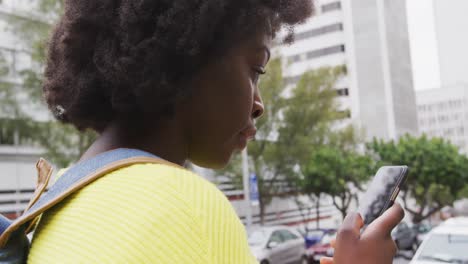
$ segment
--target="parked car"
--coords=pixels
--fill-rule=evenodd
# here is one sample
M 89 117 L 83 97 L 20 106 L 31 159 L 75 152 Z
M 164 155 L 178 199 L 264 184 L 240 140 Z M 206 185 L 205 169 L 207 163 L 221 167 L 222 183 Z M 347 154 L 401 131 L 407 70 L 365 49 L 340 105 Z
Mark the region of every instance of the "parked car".
M 329 257 L 333 257 L 334 251 L 334 250 L 331 245 L 331 241 L 336 238 L 336 230 L 327 230 L 329 231 L 325 232 L 320 241 L 307 249 L 307 253 L 309 261 L 309 263 L 320 263 L 320 259 L 323 257 L 327 256 Z
M 452 226 L 465 227 L 463 228 L 468 227 L 468 217 L 455 217 L 448 219 L 441 224 L 443 225 L 448 226 Z
M 399 250 L 414 250 L 416 249 L 418 244 L 416 231 L 409 227 L 407 223 L 403 222 L 401 222 L 392 232 L 391 234 L 393 239 L 397 245 Z
M 457 218 L 453 219 L 450 219 L 431 230 L 415 254 L 410 264 L 424 264 L 449 263 L 468 264 L 468 218 Z
M 330 232 L 334 232 L 337 230 L 333 229 L 309 229 L 308 231 L 304 233 L 304 231 L 302 234 L 304 238 L 306 246 L 306 248 L 308 248 L 321 241 L 322 237 L 327 233 Z
M 300 233 L 286 226 L 270 226 L 268 227 L 262 227 L 251 230 L 249 233 L 248 241 L 253 254 L 261 264 L 281 264 L 298 263 L 305 264 L 307 263 L 307 259 L 304 240 Z
M 427 223 L 422 223 L 418 224 L 415 224 L 411 226 L 411 227 L 416 234 L 417 246 L 419 246 L 428 234 L 429 232 L 432 228 L 432 226 Z

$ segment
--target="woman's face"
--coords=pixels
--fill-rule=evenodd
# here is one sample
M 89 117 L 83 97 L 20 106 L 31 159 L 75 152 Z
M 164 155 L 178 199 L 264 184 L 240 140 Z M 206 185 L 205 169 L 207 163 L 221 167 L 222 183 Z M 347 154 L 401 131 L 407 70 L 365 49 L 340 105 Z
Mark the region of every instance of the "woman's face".
M 254 138 L 256 131 L 253 120 L 263 114 L 264 108 L 257 85 L 259 77 L 264 70 L 270 57 L 270 52 L 269 48 L 271 39 L 267 34 L 258 34 L 258 35 L 229 50 L 226 55 L 217 59 L 202 69 L 191 82 L 193 94 L 180 108 L 184 117 L 184 127 L 186 134 L 188 157 L 192 162 L 202 167 L 217 168 L 222 168 L 228 163 L 232 154 L 236 150 L 241 150 L 245 148 L 248 140 Z

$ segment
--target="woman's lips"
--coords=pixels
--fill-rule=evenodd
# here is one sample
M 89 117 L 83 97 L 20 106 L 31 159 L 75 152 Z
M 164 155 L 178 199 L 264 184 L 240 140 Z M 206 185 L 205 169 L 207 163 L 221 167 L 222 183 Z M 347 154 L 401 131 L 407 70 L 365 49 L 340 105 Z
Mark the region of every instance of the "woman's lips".
M 246 147 L 248 142 L 255 139 L 256 132 L 256 128 L 255 127 L 251 127 L 241 132 L 239 138 L 239 142 L 238 146 L 240 150 L 242 150 Z
M 249 140 L 253 140 L 255 138 L 257 131 L 256 127 L 252 126 L 249 126 L 249 127 L 243 130 L 240 134 L 245 137 Z

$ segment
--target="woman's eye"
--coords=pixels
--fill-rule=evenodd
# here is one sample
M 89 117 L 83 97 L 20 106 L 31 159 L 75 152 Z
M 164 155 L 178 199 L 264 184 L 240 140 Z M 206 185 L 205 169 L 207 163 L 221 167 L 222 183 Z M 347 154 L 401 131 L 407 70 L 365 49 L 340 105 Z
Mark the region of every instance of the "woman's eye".
M 260 75 L 266 74 L 266 72 L 264 68 L 262 67 L 254 67 L 253 70 L 254 73 L 253 78 L 253 83 L 257 84 L 256 83 L 258 82 Z

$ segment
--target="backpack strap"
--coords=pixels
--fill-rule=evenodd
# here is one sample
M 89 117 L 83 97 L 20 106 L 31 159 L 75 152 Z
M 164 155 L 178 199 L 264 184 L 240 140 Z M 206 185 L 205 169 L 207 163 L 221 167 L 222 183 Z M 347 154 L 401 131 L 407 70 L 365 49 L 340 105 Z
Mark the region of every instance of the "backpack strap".
M 64 175 L 59 178 L 49 191 L 39 198 L 34 199 L 30 202 L 29 209 L 21 216 L 12 222 L 0 215 L 0 248 L 4 247 L 12 233 L 32 221 L 37 217 L 72 194 L 101 177 L 115 170 L 135 164 L 150 163 L 161 164 L 185 169 L 178 165 L 161 159 L 149 153 L 143 151 L 130 149 L 119 149 L 103 153 L 92 158 L 79 163 L 68 170 Z
M 41 158 L 40 158 L 38 162 L 36 163 L 37 175 L 37 182 L 35 190 L 33 195 L 28 205 L 25 209 L 24 212 L 28 211 L 39 199 L 44 192 L 45 192 L 48 185 L 51 177 L 52 175 L 53 169 L 50 163 L 48 163 L 45 159 Z

